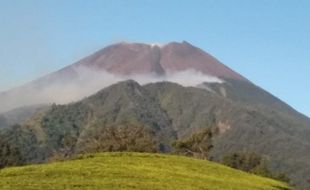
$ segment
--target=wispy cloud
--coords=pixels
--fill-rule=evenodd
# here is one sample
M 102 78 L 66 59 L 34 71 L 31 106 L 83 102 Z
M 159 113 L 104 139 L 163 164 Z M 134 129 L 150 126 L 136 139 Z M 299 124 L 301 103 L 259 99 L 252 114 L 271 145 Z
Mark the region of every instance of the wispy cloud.
M 222 83 L 223 81 L 216 77 L 209 76 L 194 70 L 186 70 L 178 72 L 169 72 L 164 76 L 159 76 L 154 73 L 141 75 L 126 75 L 128 76 L 114 74 L 104 71 L 97 71 L 82 67 L 78 67 L 74 69 L 78 73 L 77 77 L 68 82 L 58 82 L 63 80 L 50 81 L 39 88 L 31 83 L 22 87 L 14 89 L 5 93 L 0 94 L 0 112 L 4 112 L 14 108 L 29 105 L 54 103 L 63 104 L 76 101 L 93 94 L 98 91 L 106 87 L 121 81 L 132 79 L 143 85 L 149 83 L 167 81 L 177 83 L 184 86 L 196 86 L 204 82 L 215 83 Z

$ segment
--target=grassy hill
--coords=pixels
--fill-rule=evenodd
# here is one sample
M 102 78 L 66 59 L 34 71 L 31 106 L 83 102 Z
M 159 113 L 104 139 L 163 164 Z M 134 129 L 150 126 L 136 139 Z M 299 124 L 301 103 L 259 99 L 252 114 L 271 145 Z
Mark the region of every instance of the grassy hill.
M 204 160 L 199 160 L 185 157 L 157 154 L 135 153 L 103 153 L 91 155 L 82 156 L 70 161 L 56 162 L 47 164 L 8 168 L 0 170 L 0 190 L 37 190 L 59 190 L 67 189 L 74 190 L 130 189 L 166 190 L 173 189 L 181 189 L 185 190 L 189 189 L 222 190 L 286 190 L 291 189 L 285 184 L 280 182 L 246 173 Z

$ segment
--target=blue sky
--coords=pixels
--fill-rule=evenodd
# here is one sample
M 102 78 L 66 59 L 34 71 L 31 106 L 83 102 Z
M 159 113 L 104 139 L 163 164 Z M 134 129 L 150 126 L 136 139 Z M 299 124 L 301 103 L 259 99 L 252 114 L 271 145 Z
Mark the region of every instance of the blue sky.
M 157 43 L 162 43 L 185 40 L 209 52 L 225 64 L 243 75 L 255 83 L 283 100 L 306 115 L 310 116 L 310 87 L 309 83 L 310 61 L 310 1 L 304 0 L 252 0 L 174 0 L 139 0 L 88 0 L 0 0 L 0 91 L 14 87 L 61 68 L 109 44 L 121 41 Z

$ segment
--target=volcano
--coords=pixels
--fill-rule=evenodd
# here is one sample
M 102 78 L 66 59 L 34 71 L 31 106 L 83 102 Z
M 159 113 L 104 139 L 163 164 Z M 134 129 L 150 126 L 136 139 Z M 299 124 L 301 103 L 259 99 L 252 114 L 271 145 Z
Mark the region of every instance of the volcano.
M 60 70 L 38 79 L 19 87 L 0 93 L 0 113 L 14 109 L 23 106 L 29 106 L 38 104 L 57 103 L 67 103 L 81 99 L 115 82 L 122 80 L 123 78 L 128 79 L 143 75 L 144 78 L 151 75 L 153 79 L 157 77 L 168 77 L 173 74 L 185 71 L 192 71 L 189 76 L 182 76 L 182 78 L 193 78 L 198 71 L 200 75 L 222 79 L 229 79 L 249 82 L 246 78 L 235 72 L 220 62 L 215 58 L 209 54 L 187 42 L 183 41 L 182 43 L 172 42 L 165 45 L 154 45 L 139 43 L 119 43 L 108 46 L 81 60 Z M 109 83 L 106 75 L 111 77 L 115 75 L 118 80 L 113 80 Z

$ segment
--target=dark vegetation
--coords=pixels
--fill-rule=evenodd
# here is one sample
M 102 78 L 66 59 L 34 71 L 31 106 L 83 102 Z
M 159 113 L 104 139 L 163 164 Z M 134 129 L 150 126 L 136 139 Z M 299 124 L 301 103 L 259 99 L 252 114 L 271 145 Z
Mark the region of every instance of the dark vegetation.
M 233 168 L 241 170 L 258 175 L 265 177 L 267 177 L 282 181 L 289 183 L 290 179 L 283 173 L 276 173 L 271 171 L 268 167 L 268 162 L 260 155 L 254 152 L 242 152 L 238 153 L 234 153 L 224 156 L 222 160 L 222 163 Z
M 173 148 L 175 153 L 178 154 L 204 159 L 208 159 L 209 157 L 210 152 L 213 147 L 212 140 L 212 136 L 213 138 L 214 134 L 212 130 L 207 128 L 193 134 L 189 137 L 183 140 L 178 140 L 172 143 Z
M 229 152 L 239 154 L 244 150 L 255 152 L 268 157 L 268 169 L 274 173 L 283 173 L 289 177 L 293 183 L 302 189 L 307 189 L 310 170 L 309 154 L 310 143 L 309 139 L 310 131 L 307 127 L 307 120 L 301 117 L 289 115 L 287 111 L 281 111 L 278 104 L 269 109 L 267 105 L 257 104 L 248 97 L 246 103 L 242 103 L 242 97 L 236 101 L 230 98 L 232 92 L 228 91 L 225 97 L 208 90 L 191 87 L 187 88 L 171 83 L 158 83 L 141 86 L 133 81 L 125 81 L 107 88 L 90 97 L 78 102 L 66 105 L 54 105 L 50 107 L 43 113 L 37 114 L 24 124 L 4 129 L 0 131 L 1 147 L 5 147 L 9 147 L 9 152 L 3 148 L 0 159 L 6 159 L 7 155 L 17 155 L 14 162 L 2 162 L 8 165 L 14 165 L 22 163 L 39 163 L 46 162 L 52 159 L 65 159 L 79 153 L 106 151 L 174 152 L 178 154 L 196 157 L 221 162 L 223 157 Z M 232 158 L 237 160 L 243 157 L 239 155 Z M 250 172 L 258 171 L 259 167 Z
M 107 126 L 96 128 L 87 132 L 87 136 L 77 144 L 77 138 L 73 137 L 67 137 L 62 140 L 62 145 L 60 149 L 51 156 L 50 160 L 60 160 L 69 159 L 73 157 L 78 154 L 84 154 L 106 152 L 145 152 L 154 153 L 160 151 L 160 145 L 155 136 L 155 132 L 150 128 L 146 126 L 140 125 L 134 125 L 123 125 Z
M 156 131 L 149 127 L 144 125 L 120 124 L 121 125 L 103 126 L 105 127 L 94 128 L 88 131 L 86 137 L 78 143 L 77 141 L 77 137 L 69 136 L 65 136 L 65 138 L 61 138 L 59 147 L 57 151 L 54 150 L 48 158 L 49 161 L 72 159 L 74 157 L 78 154 L 84 154 L 106 152 L 150 152 L 148 153 L 162 152 L 165 150 L 156 135 Z M 213 147 L 212 140 L 218 135 L 218 130 L 215 128 L 206 128 L 198 130 L 188 137 L 183 139 L 177 140 L 172 143 L 173 153 L 175 154 L 198 158 L 211 160 L 210 154 Z M 222 163 L 233 168 L 256 174 L 262 176 L 272 178 L 286 182 L 290 182 L 288 178 L 285 174 L 276 175 L 268 169 L 266 160 L 263 160 L 263 157 L 253 152 L 244 152 L 242 153 L 234 153 L 226 156 L 222 159 Z M 0 167 L 24 165 L 28 162 L 24 158 L 22 150 L 23 151 L 27 150 L 25 148 L 21 150 L 19 146 L 13 144 L 8 140 L 0 138 Z M 35 139 L 27 129 L 28 128 L 22 129 L 20 125 L 16 125 L 11 127 L 17 131 L 23 130 L 24 134 L 20 132 L 16 134 L 21 136 L 15 136 L 16 140 L 11 142 L 16 142 L 20 141 L 24 138 L 28 140 Z M 36 151 L 37 147 L 32 146 L 35 142 L 27 143 L 31 146 L 27 147 L 28 151 Z M 22 141 L 24 143 L 27 141 Z
M 221 163 L 230 167 L 250 173 L 251 173 L 265 177 L 271 178 L 288 183 L 290 182 L 289 178 L 284 173 L 280 173 L 272 172 L 268 166 L 268 161 L 258 154 L 254 152 L 246 151 L 247 152 L 234 153 L 224 156 L 223 157 Z M 210 154 L 213 147 L 212 139 L 218 135 L 218 129 L 213 129 L 205 128 L 207 129 L 202 129 L 194 133 L 189 137 L 183 140 L 178 140 L 172 143 L 174 149 L 174 153 L 177 154 L 193 157 L 203 159 L 213 160 Z
M 4 139 L 0 138 L 0 169 L 5 167 L 8 166 L 14 166 L 23 165 L 25 162 L 18 147 L 10 143 Z
M 109 152 L 147 152 L 151 153 L 154 152 L 158 152 L 160 146 L 158 141 L 156 140 L 155 133 L 152 129 L 146 126 L 138 125 L 119 125 L 113 126 L 102 127 L 96 130 L 92 131 L 88 134 L 88 138 L 84 141 L 82 146 L 79 151 L 81 153 L 88 153 Z

